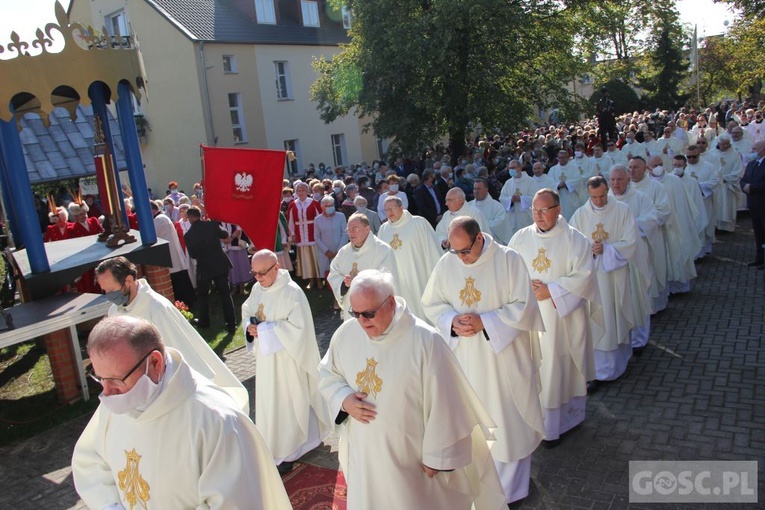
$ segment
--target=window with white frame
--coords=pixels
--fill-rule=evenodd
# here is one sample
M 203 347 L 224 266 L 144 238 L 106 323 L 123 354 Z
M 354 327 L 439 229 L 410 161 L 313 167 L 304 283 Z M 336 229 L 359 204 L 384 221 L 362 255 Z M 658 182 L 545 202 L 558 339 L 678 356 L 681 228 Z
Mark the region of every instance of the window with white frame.
M 345 165 L 347 160 L 345 143 L 344 134 L 333 134 L 331 137 L 332 145 L 332 149 L 334 162 L 334 166 L 341 166 Z
M 237 60 L 235 55 L 223 55 L 222 57 L 223 63 L 223 67 L 224 73 L 229 74 L 238 74 Z
M 348 6 L 343 6 L 341 10 L 342 15 L 343 29 L 351 29 L 352 25 L 352 12 Z
M 107 32 L 112 36 L 121 36 L 121 41 L 117 45 L 121 44 L 124 46 L 129 46 L 129 38 L 130 34 L 129 29 L 129 22 L 126 13 L 124 9 L 115 12 L 105 17 L 105 24 Z
M 287 163 L 288 169 L 290 174 L 297 174 L 300 167 L 299 140 L 295 139 L 291 140 L 284 140 L 284 149 L 287 151 L 291 151 L 294 155 L 294 159 L 287 158 Z
M 235 144 L 246 143 L 247 141 L 247 135 L 245 125 L 243 108 L 240 93 L 228 93 L 228 99 L 233 136 Z
M 310 27 L 320 27 L 319 16 L 318 2 L 315 0 L 301 0 L 301 8 L 302 12 L 303 26 Z
M 381 138 L 376 139 L 377 144 L 378 156 L 381 160 L 385 158 L 389 147 L 389 140 Z
M 293 99 L 289 67 L 289 63 L 285 61 L 274 61 L 275 71 L 275 75 L 277 94 L 277 98 L 280 100 L 286 100 Z
M 255 0 L 256 14 L 257 22 L 260 24 L 276 24 L 276 19 L 274 5 L 274 0 Z

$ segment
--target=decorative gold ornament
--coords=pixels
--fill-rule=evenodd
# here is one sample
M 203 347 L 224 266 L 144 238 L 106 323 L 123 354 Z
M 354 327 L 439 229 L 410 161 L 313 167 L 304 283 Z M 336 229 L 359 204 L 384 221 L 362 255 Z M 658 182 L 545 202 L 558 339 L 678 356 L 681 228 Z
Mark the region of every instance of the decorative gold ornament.
M 560 177 L 559 178 L 560 182 L 565 182 L 566 178 L 566 177 L 565 173 L 561 173 Z
M 260 322 L 262 322 L 266 321 L 266 316 L 264 312 L 264 304 L 260 303 L 258 307 L 258 309 L 255 315 L 256 319 Z
M 120 490 L 124 493 L 125 499 L 130 506 L 131 510 L 138 505 L 143 509 L 147 509 L 150 498 L 150 485 L 142 477 L 139 470 L 139 465 L 141 456 L 137 454 L 136 450 L 132 448 L 131 452 L 125 451 L 126 457 L 126 466 L 124 470 L 118 472 L 118 485 Z
M 366 368 L 362 371 L 357 373 L 356 381 L 357 391 L 376 397 L 379 392 L 381 391 L 383 383 L 382 379 L 376 375 L 376 367 L 378 364 L 373 357 L 367 359 Z
M 692 178 L 698 179 L 697 175 L 694 170 L 690 174 Z
M 352 268 L 349 274 L 350 277 L 351 275 L 351 278 L 355 278 L 358 274 L 359 273 L 358 264 L 357 262 L 353 262 L 352 264 Z
M 145 89 L 146 75 L 141 55 L 134 34 L 116 34 L 112 37 L 104 27 L 100 32 L 92 27 L 75 22 L 71 23 L 62 4 L 58 1 L 55 6 L 56 23 L 51 23 L 36 31 L 36 39 L 30 43 L 21 40 L 15 31 L 10 34 L 11 42 L 4 47 L 0 44 L 0 53 L 7 52 L 16 56 L 0 61 L 0 118 L 9 122 L 12 116 L 10 106 L 12 102 L 18 120 L 24 113 L 33 112 L 39 114 L 45 123 L 49 125 L 48 114 L 57 106 L 66 108 L 71 115 L 75 114 L 77 104 L 89 105 L 91 101 L 88 95 L 88 88 L 93 82 L 102 81 L 111 89 L 111 100 L 116 100 L 119 82 L 126 81 L 139 101 L 141 97 L 140 89 Z M 55 40 L 65 45 L 56 53 L 51 53 Z M 30 47 L 42 51 L 39 55 L 29 55 Z
M 604 228 L 603 223 L 599 223 L 596 225 L 596 229 L 591 235 L 593 240 L 597 242 L 603 242 L 609 238 L 609 234 Z
M 532 266 L 534 270 L 540 273 L 548 271 L 551 266 L 551 262 L 549 258 L 546 257 L 546 249 L 539 247 L 538 250 L 538 254 L 536 258 L 532 262 Z
M 481 300 L 481 291 L 475 288 L 475 279 L 467 276 L 465 286 L 459 293 L 460 299 L 462 304 L 469 307 L 480 302 Z
M 393 238 L 390 243 L 391 248 L 395 250 L 397 250 L 401 247 L 403 243 L 402 242 L 399 238 L 398 234 L 394 234 Z

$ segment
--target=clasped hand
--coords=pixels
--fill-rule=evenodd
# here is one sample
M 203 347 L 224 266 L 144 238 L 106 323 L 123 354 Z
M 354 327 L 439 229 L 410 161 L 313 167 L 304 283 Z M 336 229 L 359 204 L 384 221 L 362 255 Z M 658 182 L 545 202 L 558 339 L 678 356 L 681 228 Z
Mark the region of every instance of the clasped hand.
M 452 321 L 452 328 L 457 335 L 464 337 L 469 337 L 475 335 L 484 329 L 484 327 L 480 315 L 469 313 L 455 316 Z

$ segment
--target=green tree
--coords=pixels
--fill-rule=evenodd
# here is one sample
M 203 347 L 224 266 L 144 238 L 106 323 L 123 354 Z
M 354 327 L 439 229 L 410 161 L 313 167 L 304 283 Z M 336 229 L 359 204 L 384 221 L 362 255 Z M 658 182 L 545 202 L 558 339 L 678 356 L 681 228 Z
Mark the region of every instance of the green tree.
M 487 131 L 494 127 L 515 128 L 526 125 L 536 107 L 558 106 L 565 116 L 582 110 L 585 105 L 566 90 L 565 84 L 582 71 L 584 62 L 574 54 L 576 28 L 568 8 L 557 0 L 514 0 L 504 3 L 488 0 L 348 0 L 353 16 L 351 40 L 331 61 L 321 58 L 314 63 L 318 76 L 312 87 L 312 95 L 326 123 L 354 110 L 378 136 L 391 139 L 393 148 L 406 152 L 418 150 L 444 136 L 448 136 L 453 157 L 463 153 L 467 125 L 480 123 Z
M 679 14 L 672 0 L 656 0 L 650 5 L 649 15 L 653 21 L 648 42 L 648 51 L 643 55 L 641 68 L 642 74 L 639 79 L 640 85 L 646 92 L 651 107 L 678 108 L 684 104 L 688 96 L 681 92 L 681 86 L 688 77 L 689 62 L 685 55 L 685 44 L 690 40 L 679 20 Z
M 731 75 L 737 85 L 736 92 L 740 95 L 748 97 L 753 96 L 760 97 L 765 79 L 765 17 L 750 17 L 746 16 L 735 21 L 726 38 L 731 60 Z
M 698 75 L 699 83 L 697 89 L 695 72 L 691 77 L 688 92 L 692 98 L 690 102 L 694 104 L 700 102 L 699 106 L 708 105 L 721 100 L 736 93 L 737 85 L 733 69 L 733 55 L 735 49 L 730 38 L 721 35 L 705 38 L 699 48 L 699 70 Z
M 744 16 L 752 19 L 760 17 L 760 18 L 765 17 L 765 0 L 713 0 L 717 3 L 724 3 L 732 5 L 741 11 Z

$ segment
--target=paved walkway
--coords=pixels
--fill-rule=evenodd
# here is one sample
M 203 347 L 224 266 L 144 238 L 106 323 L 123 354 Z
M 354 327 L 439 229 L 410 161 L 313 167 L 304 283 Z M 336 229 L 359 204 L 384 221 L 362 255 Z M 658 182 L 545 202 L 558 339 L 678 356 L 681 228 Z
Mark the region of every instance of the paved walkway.
M 641 358 L 632 360 L 626 374 L 619 380 L 604 386 L 588 400 L 587 422 L 564 437 L 562 444 L 554 449 L 539 448 L 533 457 L 531 494 L 519 508 L 542 509 L 577 508 L 601 509 L 640 508 L 672 508 L 666 505 L 628 506 L 628 460 L 760 460 L 759 486 L 760 502 L 765 498 L 765 356 L 763 345 L 763 325 L 765 318 L 765 272 L 745 266 L 753 256 L 753 239 L 748 216 L 740 217 L 737 233 L 720 235 L 712 255 L 697 264 L 699 274 L 690 294 L 671 298 L 669 307 L 652 319 L 651 343 Z M 89 417 L 81 417 L 16 445 L 0 448 L 0 508 L 19 509 L 35 508 L 54 509 L 85 508 L 73 489 L 69 464 L 73 445 Z M 250 390 L 254 382 L 254 364 L 244 348 L 228 354 L 226 362 Z M 329 311 L 316 311 L 316 327 L 323 354 L 332 333 L 339 324 L 338 315 Z M 329 467 L 337 466 L 336 456 L 324 448 L 308 454 L 303 461 Z M 687 505 L 683 508 L 697 508 L 701 505 Z M 725 505 L 726 510 L 737 506 Z

